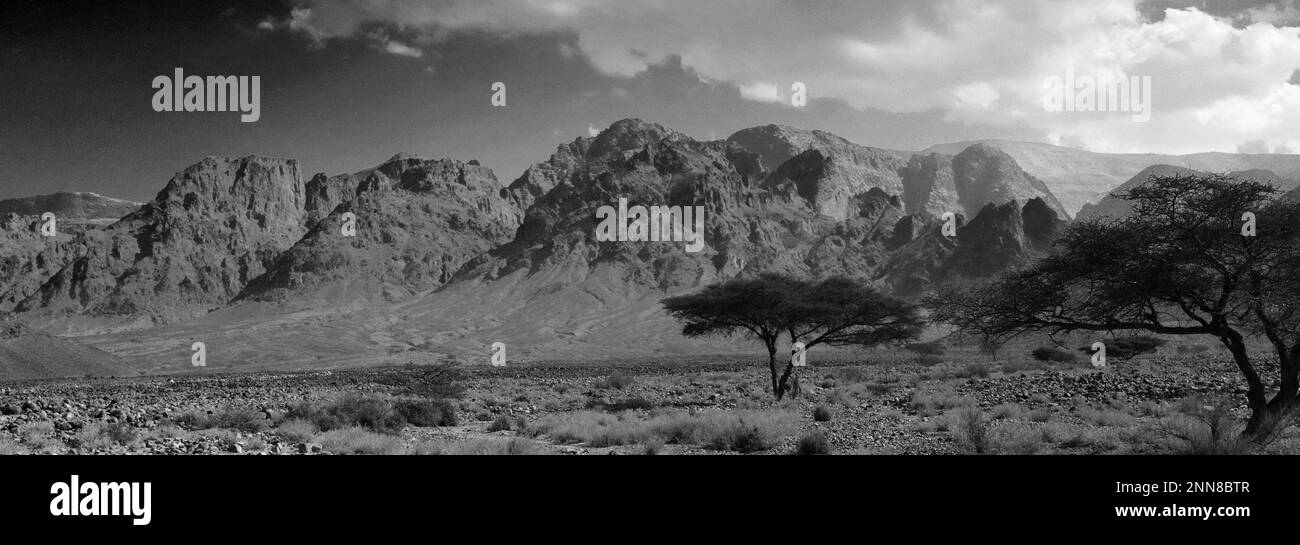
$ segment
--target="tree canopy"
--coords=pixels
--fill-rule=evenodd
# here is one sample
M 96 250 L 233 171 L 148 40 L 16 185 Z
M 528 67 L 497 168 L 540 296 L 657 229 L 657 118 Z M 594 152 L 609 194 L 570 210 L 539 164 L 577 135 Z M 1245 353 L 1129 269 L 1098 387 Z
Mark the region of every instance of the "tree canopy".
M 1252 414 L 1244 435 L 1261 444 L 1272 440 L 1295 408 L 1300 367 L 1300 278 L 1300 204 L 1273 201 L 1276 190 L 1270 185 L 1218 175 L 1155 176 L 1119 197 L 1132 201 L 1132 213 L 1120 219 L 1101 218 L 1078 223 L 1067 229 L 1051 255 L 987 284 L 971 288 L 944 290 L 929 300 L 934 320 L 951 324 L 995 346 L 1030 331 L 1064 332 L 1085 331 L 1105 332 L 1142 331 L 1166 335 L 1205 335 L 1216 339 L 1229 349 L 1248 386 L 1247 397 Z M 1267 399 L 1258 355 L 1252 358 L 1246 340 L 1255 335 L 1268 340 L 1278 364 L 1282 388 L 1272 399 Z M 1242 226 L 1253 219 L 1256 227 L 1248 236 Z
M 793 369 L 790 363 L 779 376 L 776 362 L 777 344 L 783 334 L 792 342 L 803 342 L 806 349 L 822 344 L 833 346 L 871 346 L 887 342 L 916 338 L 924 324 L 915 306 L 883 294 L 861 281 L 844 277 L 833 277 L 815 282 L 773 273 L 750 278 L 732 280 L 709 286 L 695 294 L 667 298 L 662 303 L 670 315 L 684 323 L 683 334 L 689 337 L 745 333 L 761 341 L 768 350 L 773 392 L 778 399 L 782 398 Z

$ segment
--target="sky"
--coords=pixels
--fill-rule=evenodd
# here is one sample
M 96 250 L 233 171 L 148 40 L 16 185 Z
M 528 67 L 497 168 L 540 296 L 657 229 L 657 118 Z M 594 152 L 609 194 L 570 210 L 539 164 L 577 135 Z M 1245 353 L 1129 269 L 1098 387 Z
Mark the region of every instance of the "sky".
M 299 159 L 306 176 L 361 171 L 401 152 L 431 158 L 478 159 L 507 184 L 563 143 L 633 116 L 703 139 L 721 139 L 745 127 L 775 123 L 830 131 L 864 145 L 913 151 L 948 142 L 991 138 L 1043 142 L 1101 152 L 1195 153 L 1204 152 L 1300 153 L 1300 7 L 1295 0 L 1187 1 L 1165 0 L 589 0 L 148 0 L 86 3 L 63 0 L 15 0 L 0 11 L 0 199 L 69 189 L 143 201 L 151 199 L 173 174 L 207 156 L 259 155 Z M 194 75 L 257 75 L 261 81 L 261 118 L 250 124 L 229 112 L 155 112 L 152 81 L 180 67 Z M 1069 72 L 1085 75 L 1151 78 L 1151 120 L 1137 123 L 1127 112 L 1053 112 L 1043 108 L 1044 81 Z M 807 105 L 798 108 L 789 101 L 796 81 L 807 89 Z M 506 107 L 492 107 L 492 84 L 506 84 Z

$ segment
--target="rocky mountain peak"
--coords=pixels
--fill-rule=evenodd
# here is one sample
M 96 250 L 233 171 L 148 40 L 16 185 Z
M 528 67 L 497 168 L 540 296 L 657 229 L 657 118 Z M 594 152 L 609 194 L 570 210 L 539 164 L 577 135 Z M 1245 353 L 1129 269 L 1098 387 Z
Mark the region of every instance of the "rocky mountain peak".
M 959 196 L 959 203 L 968 214 L 973 215 L 980 211 L 988 203 L 1004 203 L 1011 200 L 1025 202 L 1034 198 L 1042 198 L 1059 217 L 1068 218 L 1068 214 L 1044 183 L 1024 171 L 1009 154 L 990 144 L 978 143 L 967 148 L 953 158 L 952 167 L 954 186 Z
M 631 152 L 635 152 L 677 134 L 657 124 L 648 122 L 638 119 L 623 119 L 612 124 L 593 139 L 587 151 L 587 159 L 592 160 L 606 159 L 612 155 L 621 156 Z
M 252 156 L 241 158 L 209 157 L 175 175 L 155 199 L 105 230 L 84 233 L 77 241 L 85 252 L 57 272 L 40 289 L 17 305 L 16 310 L 105 317 L 146 314 L 156 322 L 171 322 L 202 314 L 229 301 L 252 279 L 264 272 L 277 255 L 301 237 L 304 231 L 304 188 L 297 161 Z
M 317 179 L 314 188 L 337 186 L 361 179 L 351 197 L 340 191 L 341 202 L 289 250 L 278 256 L 266 272 L 248 284 L 240 299 L 282 300 L 292 293 L 320 296 L 335 304 L 363 301 L 372 303 L 397 300 L 444 284 L 466 263 L 511 239 L 523 215 L 490 169 L 485 166 L 446 159 L 432 160 L 397 158 L 368 171 L 341 177 L 341 182 Z M 344 236 L 345 213 L 354 217 L 355 236 Z

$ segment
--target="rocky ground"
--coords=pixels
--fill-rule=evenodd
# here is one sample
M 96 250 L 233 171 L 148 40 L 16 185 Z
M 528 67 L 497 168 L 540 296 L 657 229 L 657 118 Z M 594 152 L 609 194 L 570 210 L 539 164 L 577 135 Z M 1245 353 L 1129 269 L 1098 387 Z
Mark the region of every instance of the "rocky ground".
M 750 359 L 669 359 L 606 363 L 545 362 L 501 369 L 464 366 L 464 396 L 450 404 L 455 421 L 382 429 L 362 422 L 323 428 L 299 416 L 303 406 L 329 407 L 341 398 L 379 400 L 412 399 L 409 385 L 424 367 L 398 367 L 327 371 L 14 382 L 0 384 L 0 452 L 62 454 L 342 454 L 346 453 L 697 454 L 822 452 L 872 454 L 1054 453 L 1062 454 L 1191 452 L 1208 447 L 1208 409 L 1221 399 L 1229 416 L 1242 418 L 1240 381 L 1226 361 L 1158 357 L 1096 369 L 1083 365 L 979 361 L 962 357 L 927 366 L 913 361 L 847 361 L 806 368 L 801 374 L 802 395 L 776 403 L 769 392 L 765 368 Z M 1289 452 L 1300 439 L 1292 432 L 1266 451 Z

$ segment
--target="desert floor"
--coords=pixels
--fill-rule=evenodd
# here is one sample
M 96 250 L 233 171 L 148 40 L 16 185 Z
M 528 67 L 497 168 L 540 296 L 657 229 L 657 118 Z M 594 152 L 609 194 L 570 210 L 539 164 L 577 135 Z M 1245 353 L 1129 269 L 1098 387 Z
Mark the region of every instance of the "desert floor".
M 802 394 L 776 403 L 772 395 L 764 357 L 669 358 L 611 362 L 540 362 L 505 368 L 459 365 L 464 396 L 444 402 L 419 387 L 441 379 L 427 379 L 430 365 L 283 373 L 237 373 L 0 383 L 0 454 L 693 454 L 1069 454 L 1300 453 L 1300 430 L 1291 430 L 1266 449 L 1248 450 L 1233 439 L 1245 416 L 1239 378 L 1232 364 L 1220 355 L 1157 355 L 1096 369 L 1085 363 L 1041 363 L 1027 358 L 998 360 L 972 353 L 920 360 L 910 355 L 878 356 L 812 365 L 800 371 Z

